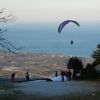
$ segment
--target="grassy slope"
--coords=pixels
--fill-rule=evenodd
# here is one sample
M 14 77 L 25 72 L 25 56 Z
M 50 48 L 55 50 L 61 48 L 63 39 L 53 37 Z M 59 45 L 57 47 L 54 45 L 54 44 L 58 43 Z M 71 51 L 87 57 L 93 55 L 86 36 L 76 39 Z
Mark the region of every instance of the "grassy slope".
M 14 86 L 16 85 L 9 83 L 11 84 L 0 84 L 0 100 L 100 100 L 100 91 L 93 93 L 96 95 L 92 95 L 92 94 L 81 96 L 83 95 L 79 96 L 74 96 L 76 95 L 72 94 L 68 96 L 64 95 L 59 97 L 60 96 L 56 97 L 57 96 L 53 97 L 44 97 L 46 98 L 42 97 L 37 97 L 37 96 L 33 94 L 34 95 L 29 95 L 25 94 L 22 92 L 20 91 L 22 90 L 12 90 L 15 88 L 19 88 Z M 96 83 L 95 84 L 96 88 L 100 88 L 100 83 L 99 85 L 100 82 L 93 81 L 91 81 Z M 91 84 L 91 82 L 89 83 Z

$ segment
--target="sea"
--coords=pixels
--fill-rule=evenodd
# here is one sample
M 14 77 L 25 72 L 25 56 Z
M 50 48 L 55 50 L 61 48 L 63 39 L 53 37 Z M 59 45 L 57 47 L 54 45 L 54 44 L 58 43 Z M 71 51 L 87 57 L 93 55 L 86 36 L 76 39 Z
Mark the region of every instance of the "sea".
M 2 34 L 2 37 L 6 39 L 12 43 L 16 48 L 23 47 L 25 47 L 20 50 L 22 52 L 32 52 L 47 53 L 58 54 L 62 54 L 70 56 L 85 57 L 91 58 L 91 53 L 92 55 L 93 51 L 97 50 L 97 45 L 100 44 L 100 20 L 99 22 L 97 21 L 91 22 L 93 21 L 81 21 L 80 23 L 79 21 L 80 27 L 72 23 L 67 24 L 59 34 L 58 29 L 58 28 L 61 22 L 40 22 L 22 23 L 10 22 L 13 24 L 6 24 L 6 27 L 3 27 L 3 29 L 7 27 L 7 31 Z M 73 41 L 73 44 L 71 44 L 71 41 Z M 3 48 L 1 47 L 0 47 L 1 50 Z

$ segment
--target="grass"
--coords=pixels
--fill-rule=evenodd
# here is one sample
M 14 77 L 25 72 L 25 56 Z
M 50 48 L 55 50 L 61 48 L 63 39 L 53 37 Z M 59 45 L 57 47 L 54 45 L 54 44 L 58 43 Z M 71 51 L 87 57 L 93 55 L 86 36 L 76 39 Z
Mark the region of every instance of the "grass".
M 96 92 L 95 94 L 97 95 L 91 95 L 93 94 L 81 96 L 76 96 L 73 94 L 74 95 L 70 95 L 68 96 L 69 95 L 65 96 L 67 95 L 55 97 L 41 97 L 33 96 L 27 99 L 28 100 L 100 100 L 100 92 Z
M 50 97 L 42 97 L 36 96 L 36 94 L 29 95 L 24 93 L 20 90 L 15 90 L 15 88 L 19 88 L 13 85 L 15 84 L 9 83 L 5 84 L 0 84 L 0 100 L 100 100 L 100 91 L 93 93 L 96 95 L 92 95 L 92 93 L 91 93 L 87 95 L 77 95 L 73 94 L 60 96 Z M 3 90 L 5 91 L 2 91 Z
M 19 95 L 17 94 L 18 95 L 14 94 L 10 94 L 0 95 L 0 100 L 100 100 L 100 93 L 99 93 L 95 96 L 90 95 L 84 96 L 74 96 L 70 97 L 66 96 L 56 97 L 44 97 L 46 98 L 43 97 L 31 96 L 23 94 L 24 95 L 20 94 Z
M 0 91 L 2 89 L 6 90 L 14 88 L 14 85 L 10 83 L 8 84 L 9 83 L 1 84 L 0 82 Z
M 23 92 L 19 90 L 13 90 L 14 88 L 18 88 L 16 87 L 11 83 L 6 83 L 8 84 L 0 84 L 0 100 L 18 100 L 20 97 L 21 99 L 21 97 L 23 94 Z

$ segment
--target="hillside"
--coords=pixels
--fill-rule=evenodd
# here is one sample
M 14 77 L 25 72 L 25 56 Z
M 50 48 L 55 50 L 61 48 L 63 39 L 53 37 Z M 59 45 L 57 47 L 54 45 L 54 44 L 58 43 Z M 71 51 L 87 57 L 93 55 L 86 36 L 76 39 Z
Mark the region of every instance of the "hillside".
M 25 77 L 25 74 L 27 70 L 30 74 L 30 75 L 32 78 L 37 77 L 51 77 L 55 75 L 55 71 L 59 71 L 58 72 L 59 75 L 61 70 L 66 70 L 68 61 L 71 56 L 69 56 L 61 54 L 53 54 L 41 53 L 31 52 L 33 53 L 27 52 L 20 52 L 17 54 L 11 54 L 7 53 L 7 59 L 11 61 L 9 63 L 5 58 L 4 52 L 0 51 L 0 77 L 10 77 L 11 73 L 16 72 L 16 77 Z M 84 66 L 84 68 L 87 63 L 92 63 L 93 61 L 93 59 L 83 57 L 79 57 L 79 59 L 83 62 Z

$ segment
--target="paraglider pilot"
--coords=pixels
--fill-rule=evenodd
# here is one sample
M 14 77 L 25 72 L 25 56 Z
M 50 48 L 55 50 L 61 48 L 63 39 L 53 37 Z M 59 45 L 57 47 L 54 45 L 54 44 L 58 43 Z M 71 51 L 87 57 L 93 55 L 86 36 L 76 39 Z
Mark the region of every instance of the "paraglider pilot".
M 71 41 L 71 44 L 73 44 L 73 41 Z

